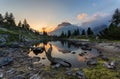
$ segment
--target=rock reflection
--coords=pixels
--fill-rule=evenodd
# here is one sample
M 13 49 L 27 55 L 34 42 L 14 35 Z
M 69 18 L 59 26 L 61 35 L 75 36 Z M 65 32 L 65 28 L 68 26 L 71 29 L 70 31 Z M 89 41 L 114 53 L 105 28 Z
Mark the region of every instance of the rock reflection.
M 56 58 L 51 56 L 52 50 L 52 45 L 50 43 L 50 46 L 48 50 L 47 51 L 45 50 L 46 55 L 48 59 L 51 63 L 51 65 L 57 65 L 65 67 L 71 67 L 71 63 L 67 62 L 67 61 L 60 58 Z

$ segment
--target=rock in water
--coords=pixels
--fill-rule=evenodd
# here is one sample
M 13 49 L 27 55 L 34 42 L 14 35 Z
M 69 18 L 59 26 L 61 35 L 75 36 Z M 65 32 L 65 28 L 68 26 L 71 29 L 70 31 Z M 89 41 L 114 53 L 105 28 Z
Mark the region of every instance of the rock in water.
M 39 62 L 40 61 L 40 57 L 33 57 L 32 60 L 32 62 Z
M 34 48 L 31 48 L 31 49 L 34 53 L 35 55 L 39 55 L 38 54 L 43 52 L 45 49 L 44 47 L 38 47 Z
M 0 66 L 5 66 L 11 64 L 13 60 L 13 58 L 9 57 L 5 57 L 1 59 L 0 62 Z
M 61 64 L 58 63 L 54 65 L 53 64 L 52 68 L 59 68 Z

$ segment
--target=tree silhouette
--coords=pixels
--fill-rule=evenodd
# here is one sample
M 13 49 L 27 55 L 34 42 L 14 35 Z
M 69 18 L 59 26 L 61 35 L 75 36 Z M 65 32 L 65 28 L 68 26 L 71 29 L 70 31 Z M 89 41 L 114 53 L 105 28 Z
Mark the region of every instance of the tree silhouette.
M 9 16 L 8 12 L 6 12 L 4 20 L 5 23 L 9 25 L 15 26 L 16 24 L 15 23 L 15 19 L 12 13 L 11 12 Z
M 3 19 L 4 21 L 2 14 L 0 14 L 0 24 L 3 24 Z
M 48 35 L 46 31 L 44 30 L 47 28 L 42 28 L 43 32 L 43 35 L 47 36 Z
M 15 25 L 15 19 L 12 13 L 11 12 L 7 20 L 10 25 Z
M 120 40 L 120 26 L 118 26 L 120 23 L 120 13 L 119 9 L 116 9 L 114 14 L 113 15 L 113 16 L 110 26 L 99 33 L 99 37 L 105 39 L 119 40 Z
M 114 12 L 112 19 L 112 23 L 116 24 L 117 26 L 120 22 L 120 10 L 118 8 L 115 10 L 115 14 Z
M 87 35 L 90 36 L 88 35 L 93 35 L 93 32 L 89 26 L 87 30 Z
M 21 21 L 19 21 L 18 26 L 21 27 L 22 27 L 22 25 Z
M 68 32 L 67 37 L 70 37 L 71 35 L 71 31 L 69 29 Z
M 82 34 L 80 35 L 85 35 L 85 30 L 82 30 Z

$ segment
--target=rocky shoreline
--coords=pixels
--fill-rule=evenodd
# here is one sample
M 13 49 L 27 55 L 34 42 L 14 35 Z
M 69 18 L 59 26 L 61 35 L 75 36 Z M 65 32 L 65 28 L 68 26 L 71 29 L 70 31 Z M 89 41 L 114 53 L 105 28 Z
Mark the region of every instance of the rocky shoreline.
M 14 42 L 14 43 L 7 45 L 1 46 L 0 49 L 0 79 L 86 79 L 85 76 L 84 71 L 83 73 L 82 69 L 78 68 L 61 68 L 63 69 L 59 68 L 55 69 L 51 67 L 47 67 L 40 63 L 35 63 L 33 62 L 41 60 L 38 58 L 32 57 L 34 58 L 32 58 L 28 56 L 29 50 L 29 48 L 33 45 L 29 43 L 22 43 Z M 96 43 L 98 44 L 89 44 L 94 46 L 90 46 L 96 48 L 101 51 L 103 52 L 103 49 L 104 47 L 101 49 L 99 49 L 99 46 L 102 46 L 100 47 L 107 45 L 111 46 L 111 44 L 105 43 L 104 43 L 105 45 L 98 43 L 100 44 Z M 61 76 L 64 74 L 64 77 Z M 119 56 L 120 56 L 120 55 L 116 55 Z M 105 65 L 107 64 L 106 62 Z M 115 43 L 114 45 L 116 45 Z M 117 45 L 116 47 L 118 47 Z M 97 63 L 99 63 L 98 61 Z

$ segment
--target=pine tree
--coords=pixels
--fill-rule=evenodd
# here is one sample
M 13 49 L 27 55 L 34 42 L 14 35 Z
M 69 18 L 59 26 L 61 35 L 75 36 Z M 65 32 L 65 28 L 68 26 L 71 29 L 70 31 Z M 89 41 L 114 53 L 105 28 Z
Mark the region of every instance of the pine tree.
M 4 21 L 2 14 L 0 14 L 0 24 L 3 24 L 3 19 Z
M 7 11 L 5 14 L 4 22 L 8 24 L 8 20 L 9 16 Z
M 5 23 L 11 25 L 15 26 L 15 19 L 12 13 L 11 12 L 9 16 L 8 12 L 6 12 L 4 20 Z
M 120 10 L 118 8 L 115 10 L 115 14 L 114 12 L 112 19 L 112 23 L 116 24 L 117 26 L 120 22 Z
M 87 30 L 87 35 L 90 36 L 88 35 L 93 35 L 93 32 L 89 26 Z
M 27 21 L 28 20 L 24 19 L 22 27 L 29 30 L 30 26 L 27 22 Z
M 63 31 L 62 31 L 61 35 L 59 36 L 63 38 L 64 36 L 65 38 L 65 35 Z
M 22 25 L 21 21 L 19 21 L 18 26 L 21 27 L 22 27 Z
M 71 35 L 71 31 L 69 29 L 68 32 L 67 37 L 70 37 Z
M 99 37 L 102 38 L 107 39 L 111 39 L 114 40 L 112 39 L 116 40 L 120 40 L 120 27 L 118 25 L 120 22 L 120 13 L 119 9 L 116 9 L 114 14 L 113 15 L 113 16 L 110 26 L 99 33 Z
M 77 36 L 77 30 L 75 29 L 72 35 L 75 36 Z
M 12 13 L 11 12 L 7 20 L 8 21 L 10 25 L 15 25 L 15 19 Z
M 47 28 L 42 28 L 43 32 L 43 35 L 47 36 L 48 35 L 46 31 L 44 30 Z
M 82 30 L 82 35 L 85 35 L 85 30 Z
M 76 35 L 80 35 L 79 29 L 77 27 L 76 31 Z

